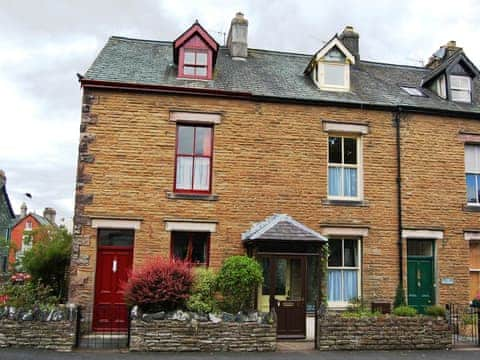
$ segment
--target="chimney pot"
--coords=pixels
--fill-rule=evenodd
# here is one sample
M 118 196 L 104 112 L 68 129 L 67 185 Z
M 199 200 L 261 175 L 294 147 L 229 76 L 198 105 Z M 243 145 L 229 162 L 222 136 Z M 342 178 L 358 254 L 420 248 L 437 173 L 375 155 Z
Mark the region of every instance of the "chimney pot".
M 246 60 L 248 56 L 248 21 L 241 12 L 237 12 L 234 18 L 232 19 L 230 29 L 228 34 L 227 43 L 228 49 L 229 47 L 230 54 L 234 60 Z

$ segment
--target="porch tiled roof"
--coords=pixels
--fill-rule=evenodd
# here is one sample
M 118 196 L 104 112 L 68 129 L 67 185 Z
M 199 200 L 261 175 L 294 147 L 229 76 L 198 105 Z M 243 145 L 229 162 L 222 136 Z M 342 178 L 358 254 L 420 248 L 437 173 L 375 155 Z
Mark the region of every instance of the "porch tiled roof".
M 295 220 L 291 217 L 285 214 L 276 214 L 259 223 L 254 224 L 251 229 L 242 234 L 242 241 L 262 240 L 303 241 L 326 242 L 328 239 L 313 230 Z

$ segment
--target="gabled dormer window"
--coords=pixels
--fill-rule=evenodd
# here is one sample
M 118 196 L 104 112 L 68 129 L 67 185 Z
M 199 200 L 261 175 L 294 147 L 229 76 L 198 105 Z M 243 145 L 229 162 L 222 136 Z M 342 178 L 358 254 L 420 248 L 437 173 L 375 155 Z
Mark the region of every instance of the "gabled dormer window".
M 205 80 L 209 80 L 213 79 L 213 70 L 219 45 L 206 31 L 197 21 L 186 31 L 174 41 L 174 60 L 178 67 L 178 72 L 177 77 L 180 78 Z
M 306 70 L 305 73 L 310 73 L 312 79 L 319 89 L 329 91 L 350 91 L 350 65 L 355 63 L 355 58 L 341 42 L 338 38 L 335 37 L 320 50 L 314 56 Z

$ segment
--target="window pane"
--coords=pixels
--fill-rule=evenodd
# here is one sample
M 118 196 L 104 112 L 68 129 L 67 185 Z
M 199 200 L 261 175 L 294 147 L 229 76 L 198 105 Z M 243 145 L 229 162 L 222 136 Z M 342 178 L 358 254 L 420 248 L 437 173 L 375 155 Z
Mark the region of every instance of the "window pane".
M 194 163 L 194 190 L 203 190 L 208 191 L 210 182 L 210 158 L 195 158 Z
M 430 240 L 408 240 L 407 243 L 407 255 L 410 256 L 433 256 L 433 242 Z
M 328 301 L 341 301 L 342 299 L 342 271 L 340 270 L 328 270 Z
M 133 246 L 134 230 L 126 229 L 119 230 L 113 229 L 99 229 L 98 234 L 98 240 L 99 246 Z
M 194 65 L 195 63 L 195 52 L 191 51 L 185 51 L 184 56 L 184 62 L 185 64 L 189 64 Z
M 357 196 L 357 169 L 355 168 L 345 168 L 343 169 L 344 173 L 344 196 L 355 197 Z
M 343 287 L 344 285 L 343 294 L 343 301 L 349 302 L 353 300 L 358 298 L 358 271 L 356 270 L 343 270 Z
M 179 126 L 178 129 L 178 149 L 177 153 L 180 154 L 192 154 L 193 152 L 193 143 L 194 131 L 194 127 L 190 126 Z
M 338 196 L 342 195 L 341 192 L 341 173 L 342 169 L 338 167 L 329 167 L 328 172 L 328 183 L 329 195 L 332 196 Z
M 189 233 L 183 232 L 174 232 L 176 233 L 172 233 L 173 239 L 173 257 L 176 259 L 183 260 L 187 260 L 188 252 L 188 243 Z
M 329 163 L 340 163 L 342 162 L 341 143 L 341 137 L 329 137 Z
M 342 240 L 334 239 L 329 239 L 328 242 L 329 247 L 329 251 L 328 266 L 331 267 L 338 267 L 342 266 Z
M 287 264 L 287 260 L 285 259 L 278 259 L 276 263 L 275 284 L 275 295 L 286 295 L 286 278 Z
M 196 65 L 207 65 L 207 53 L 201 52 L 197 52 Z
M 195 154 L 198 155 L 210 156 L 211 154 L 211 147 L 212 139 L 211 135 L 212 133 L 212 129 L 207 127 L 197 127 L 196 129 L 195 140 Z
M 478 145 L 466 145 L 465 148 L 465 171 L 468 172 L 476 173 L 480 173 L 480 146 Z
M 325 71 L 324 78 L 325 76 L 324 81 L 326 85 L 342 86 L 345 86 L 345 66 L 343 65 L 338 65 L 324 64 L 324 73 Z
M 451 75 L 450 78 L 451 88 L 453 89 L 466 90 L 470 90 L 471 88 L 470 78 L 467 76 L 461 76 Z
M 357 247 L 358 241 L 356 240 L 350 240 L 346 239 L 345 241 L 344 239 L 344 265 L 342 266 L 349 267 L 357 267 L 358 265 L 358 258 Z
M 347 164 L 357 164 L 357 142 L 355 138 L 344 138 L 344 163 Z
M 196 75 L 201 76 L 207 76 L 207 68 L 205 67 L 197 67 L 196 70 Z
M 192 189 L 192 171 L 193 159 L 190 157 L 185 157 L 179 156 L 177 159 L 176 183 L 176 189 Z
M 184 75 L 189 75 L 194 76 L 195 74 L 195 67 L 188 66 L 184 66 Z
M 207 260 L 207 233 L 192 234 L 192 245 L 191 262 L 198 264 L 205 264 Z
M 467 202 L 470 203 L 474 203 L 478 202 L 476 194 L 476 180 L 477 176 L 472 174 L 467 174 L 466 177 L 467 197 Z
M 471 100 L 471 98 L 470 91 L 464 90 L 455 90 L 451 89 L 452 100 L 455 101 L 466 102 L 470 102 Z

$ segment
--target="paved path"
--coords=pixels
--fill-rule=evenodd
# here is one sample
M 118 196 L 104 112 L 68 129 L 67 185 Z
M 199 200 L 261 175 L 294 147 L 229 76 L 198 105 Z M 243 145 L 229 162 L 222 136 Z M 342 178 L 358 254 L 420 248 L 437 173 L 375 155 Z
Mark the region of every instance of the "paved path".
M 379 360 L 440 360 L 453 359 L 480 360 L 480 351 L 422 351 L 410 352 L 404 351 L 354 352 L 318 352 L 314 351 L 294 352 L 258 353 L 216 353 L 212 354 L 198 353 L 130 353 L 108 352 L 83 352 L 61 353 L 48 351 L 32 350 L 0 349 L 0 360 L 72 360 L 77 359 L 82 360 L 86 359 L 105 360 L 151 360 L 155 359 L 190 360 L 216 359 L 223 360 L 231 359 L 290 360 L 298 359 L 303 360 L 313 359 L 318 360 Z

